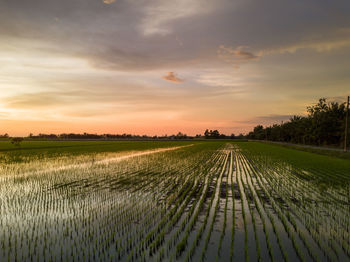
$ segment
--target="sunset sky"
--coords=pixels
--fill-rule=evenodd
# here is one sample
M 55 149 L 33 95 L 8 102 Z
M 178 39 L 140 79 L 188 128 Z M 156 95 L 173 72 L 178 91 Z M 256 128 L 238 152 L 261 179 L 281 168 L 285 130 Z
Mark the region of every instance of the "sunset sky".
M 124 133 L 157 135 L 172 134 L 181 131 L 190 135 L 203 133 L 206 128 L 216 129 L 225 134 L 246 132 L 258 124 L 266 125 L 287 120 L 293 114 L 305 114 L 306 106 L 313 104 L 322 97 L 343 102 L 350 93 L 350 0 L 298 0 L 121 0 L 0 0 L 0 134 L 23 135 L 42 133 L 82 132 L 99 133 Z

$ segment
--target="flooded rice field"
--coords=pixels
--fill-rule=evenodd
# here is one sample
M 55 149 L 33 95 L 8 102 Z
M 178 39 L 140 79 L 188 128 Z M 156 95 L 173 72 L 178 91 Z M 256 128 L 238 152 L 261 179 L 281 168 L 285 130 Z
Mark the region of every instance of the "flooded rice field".
M 110 153 L 92 153 L 80 155 L 33 158 L 20 162 L 8 162 L 0 168 L 0 261 L 350 261 L 350 166 L 347 160 L 339 160 L 311 154 L 290 152 L 272 146 L 249 142 L 234 143 L 222 142 L 196 142 L 185 145 Z

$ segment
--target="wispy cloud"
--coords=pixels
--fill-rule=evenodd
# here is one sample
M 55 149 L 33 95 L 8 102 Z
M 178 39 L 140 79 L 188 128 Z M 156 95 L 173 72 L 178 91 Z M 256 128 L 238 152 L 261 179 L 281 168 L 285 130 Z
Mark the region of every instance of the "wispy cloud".
M 337 49 L 346 47 L 350 47 L 350 28 L 342 28 L 330 33 L 318 35 L 312 35 L 306 38 L 301 39 L 293 43 L 274 48 L 269 48 L 261 50 L 258 55 L 260 56 L 277 53 L 281 54 L 286 53 L 294 53 L 298 51 L 303 49 L 307 49 L 312 50 L 318 52 L 328 52 Z
M 180 83 L 184 82 L 184 80 L 179 78 L 174 72 L 168 72 L 168 74 L 162 77 L 162 79 L 172 82 L 176 83 Z
M 236 121 L 242 124 L 252 124 L 256 125 L 259 124 L 266 125 L 279 124 L 282 122 L 288 121 L 292 116 L 293 115 L 274 114 L 270 114 L 272 115 L 260 116 L 254 117 L 246 120 L 238 121 Z
M 207 1 L 205 6 L 201 3 L 203 2 L 199 0 L 194 0 L 190 1 L 186 0 L 169 1 L 159 0 L 150 2 L 147 6 L 144 11 L 145 15 L 142 22 L 140 26 L 141 31 L 145 36 L 160 35 L 167 35 L 171 33 L 172 29 L 170 23 L 177 20 L 202 14 L 207 13 L 215 6 L 214 3 L 218 0 L 212 1 Z
M 117 0 L 103 0 L 103 3 L 107 4 L 111 4 L 115 2 Z
M 246 46 L 239 46 L 236 48 L 231 47 L 227 47 L 223 45 L 220 45 L 217 50 L 217 54 L 219 58 L 227 62 L 233 63 L 237 65 L 237 66 L 241 63 L 242 63 L 253 60 L 258 60 L 259 56 L 254 54 L 251 52 L 244 50 L 249 48 Z
M 31 93 L 19 94 L 12 97 L 6 98 L 7 101 L 6 106 L 9 108 L 23 109 L 40 108 L 45 108 L 49 107 L 56 106 L 65 102 L 64 98 L 61 96 L 56 95 L 58 94 L 47 92 L 43 92 L 41 93 Z

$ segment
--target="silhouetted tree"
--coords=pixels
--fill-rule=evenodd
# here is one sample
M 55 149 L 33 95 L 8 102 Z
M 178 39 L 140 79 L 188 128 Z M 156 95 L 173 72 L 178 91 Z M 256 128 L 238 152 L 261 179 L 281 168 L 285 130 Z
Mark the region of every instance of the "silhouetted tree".
M 208 139 L 216 139 L 220 138 L 220 134 L 218 130 L 210 130 L 210 132 L 207 128 L 206 131 L 204 133 L 205 138 Z
M 11 143 L 15 145 L 16 146 L 20 146 L 20 144 L 23 140 L 23 138 L 21 137 L 14 137 L 11 139 Z
M 261 125 L 256 126 L 253 131 L 249 133 L 247 137 L 251 139 L 278 141 L 285 142 L 316 145 L 341 145 L 343 140 L 346 109 L 345 103 L 329 102 L 328 104 L 325 98 L 321 98 L 316 105 L 307 107 L 308 115 L 304 117 L 302 116 L 292 116 L 289 121 L 281 124 L 275 124 L 265 128 Z

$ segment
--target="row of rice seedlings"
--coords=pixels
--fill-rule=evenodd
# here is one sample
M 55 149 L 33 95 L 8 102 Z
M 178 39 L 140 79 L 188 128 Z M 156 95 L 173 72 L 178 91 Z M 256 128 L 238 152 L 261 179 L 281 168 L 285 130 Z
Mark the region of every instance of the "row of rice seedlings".
M 238 162 L 237 155 L 240 149 L 236 145 L 235 150 L 235 155 L 234 159 L 235 163 L 235 178 L 232 184 L 232 189 L 234 197 L 235 207 L 235 212 L 234 212 L 237 216 L 235 219 L 233 239 L 234 245 L 230 244 L 233 249 L 231 253 L 234 255 L 232 257 L 233 261 L 238 260 L 242 261 L 247 259 L 246 256 L 246 250 L 245 245 L 246 247 L 247 240 L 246 235 L 247 237 L 246 227 L 244 223 L 244 219 L 243 215 L 244 211 L 242 208 L 242 201 L 243 196 L 240 187 L 240 178 L 239 180 L 240 172 L 240 167 Z M 241 227 L 243 222 L 243 228 Z
M 318 199 L 327 200 L 326 203 L 331 202 L 337 203 L 343 201 L 340 199 L 344 199 L 344 197 L 338 195 L 336 190 L 332 190 L 332 193 L 330 194 L 326 191 L 331 188 L 328 187 L 327 189 L 325 187 L 321 188 L 322 192 L 317 186 L 314 186 L 314 182 L 312 183 L 298 179 L 297 178 L 298 185 L 308 190 L 312 190 L 313 198 Z M 297 176 L 302 173 L 303 174 L 308 173 L 309 176 L 313 178 L 318 176 L 319 174 L 323 172 L 324 171 L 319 171 L 315 170 L 315 168 L 304 170 L 302 170 L 298 168 L 287 168 L 289 169 L 284 168 L 286 175 L 292 175 L 296 174 L 296 176 Z M 336 205 L 340 208 L 336 208 L 339 213 L 335 218 L 339 220 L 343 217 L 342 212 L 348 212 L 348 210 L 345 210 L 343 205 Z M 347 220 L 346 219 L 344 220 L 340 220 L 339 222 L 343 224 L 343 226 L 348 226 L 349 224 Z M 320 203 L 321 207 L 323 205 L 323 201 L 321 201 Z M 328 212 L 328 208 L 326 208 L 325 212 Z M 327 176 L 332 177 L 331 173 Z M 334 222 L 338 223 L 338 221 L 336 221 Z M 344 201 L 347 202 L 347 200 Z
M 225 161 L 223 165 L 222 171 L 217 179 L 217 181 L 215 189 L 215 193 L 213 194 L 211 202 L 212 202 L 210 207 L 207 212 L 205 222 L 204 224 L 207 224 L 207 220 L 209 219 L 210 214 L 212 214 L 211 219 L 211 221 L 207 235 L 204 241 L 204 246 L 201 253 L 200 260 L 200 261 L 204 261 L 205 257 L 205 254 L 207 250 L 212 231 L 214 226 L 215 218 L 217 214 L 219 205 L 219 198 L 221 187 L 220 187 L 222 180 L 222 178 L 226 168 L 229 154 L 227 152 L 226 154 Z M 216 203 L 214 207 L 212 206 L 213 200 L 214 202 L 216 198 Z
M 272 190 L 276 187 L 274 186 L 270 188 L 272 189 L 270 190 Z M 267 174 L 265 177 L 266 179 Z M 266 183 L 268 183 L 267 181 Z
M 204 188 L 204 184 L 200 184 L 200 185 L 189 193 L 190 198 L 186 202 L 179 211 L 177 216 L 173 218 L 164 230 L 167 234 L 171 235 L 169 239 L 168 240 L 166 247 L 167 247 L 167 252 L 169 252 L 174 244 L 176 243 L 181 233 L 184 229 L 189 220 L 196 205 L 199 200 L 199 198 L 202 193 Z M 176 252 L 177 257 L 179 254 L 179 249 L 177 245 Z M 187 211 L 188 208 L 191 203 L 192 207 Z M 177 230 L 172 230 L 175 229 L 178 228 Z M 184 245 L 183 248 L 185 247 Z
M 233 156 L 233 151 L 231 151 L 231 178 L 230 183 L 231 181 L 232 203 L 232 225 L 230 249 L 230 261 L 234 260 L 233 259 L 234 253 L 234 245 L 235 227 L 235 202 L 234 187 L 233 178 L 235 174 L 236 176 L 236 165 L 232 164 L 236 162 L 236 156 Z
M 193 204 L 186 217 L 182 222 L 177 231 L 173 234 L 168 243 L 168 249 L 170 249 L 172 245 L 172 243 L 176 243 L 176 242 L 182 233 L 183 236 L 176 246 L 176 258 L 179 258 L 185 249 L 188 241 L 189 235 L 195 224 L 199 215 L 199 213 L 202 208 L 204 204 L 205 195 L 208 191 L 209 187 L 209 183 L 207 183 L 205 191 L 201 191 L 200 197 L 197 202 L 196 200 L 196 205 Z M 194 212 L 195 208 L 196 210 L 195 214 Z M 194 214 L 193 216 L 192 216 L 193 212 Z M 191 216 L 192 218 L 191 220 L 190 220 Z M 189 220 L 190 222 L 188 225 Z M 198 202 L 198 207 L 197 205 Z
M 282 212 L 276 205 L 273 199 L 272 199 L 271 203 L 273 208 L 276 212 L 282 223 L 287 233 L 289 238 L 291 238 L 293 245 L 294 249 L 295 249 L 298 256 L 301 261 L 305 261 L 304 255 L 300 249 L 295 239 L 294 230 L 294 228 L 292 229 L 284 216 Z M 247 164 L 246 160 L 242 160 L 245 166 L 247 166 Z
M 212 176 L 208 177 L 207 173 L 210 175 L 209 171 L 216 167 L 218 163 L 215 163 L 214 166 L 208 166 L 207 169 L 203 170 L 204 178 L 203 176 L 204 182 L 199 193 L 194 192 L 197 198 L 192 201 L 191 208 L 187 211 L 182 213 L 185 215 L 178 221 L 177 226 L 173 225 L 168 231 L 168 234 L 171 235 L 168 240 L 167 247 L 168 253 L 172 248 L 172 247 L 177 241 L 180 236 L 184 235 L 180 243 L 176 246 L 175 253 L 175 257 L 179 257 L 186 246 L 190 231 L 192 230 L 196 221 L 200 211 L 203 207 L 205 194 L 207 193 L 209 188 L 209 184 L 208 180 L 211 180 Z M 179 229 L 174 232 L 170 232 L 174 226 Z M 218 162 L 219 164 L 222 158 L 218 157 Z M 198 174 L 194 174 L 195 177 L 198 177 Z
M 229 192 L 229 179 L 231 179 L 232 171 L 232 164 L 233 156 L 232 158 L 233 152 L 231 151 L 229 155 L 230 160 L 229 163 L 229 169 L 228 174 L 226 177 L 226 185 L 225 189 L 226 193 L 225 199 L 224 216 L 224 220 L 222 229 L 219 242 L 218 248 L 217 259 L 216 258 L 217 262 L 221 256 L 222 243 L 225 236 L 227 223 L 227 213 L 229 197 L 228 190 Z
M 313 205 L 309 205 L 308 201 L 304 201 L 305 197 L 310 198 L 303 193 L 301 201 L 298 203 L 299 208 L 296 208 L 294 204 L 290 204 L 292 213 L 300 217 L 303 222 L 311 235 L 317 242 L 321 249 L 327 250 L 328 257 L 333 254 L 338 255 L 337 247 L 333 246 L 333 242 L 332 238 L 328 238 L 327 241 L 330 245 L 328 248 L 328 244 L 325 245 L 319 236 L 321 234 L 320 230 L 320 226 L 322 223 L 322 215 L 320 218 L 316 215 L 318 212 Z M 321 228 L 326 234 L 330 234 L 330 230 L 326 228 Z M 305 210 L 302 214 L 301 211 L 304 209 Z M 334 223 L 332 227 L 337 224 Z M 331 248 L 329 251 L 329 247 Z
M 284 211 L 278 207 L 278 206 L 274 200 L 273 198 L 271 202 L 271 203 L 279 218 L 288 234 L 288 236 L 291 240 L 294 248 L 300 260 L 304 261 L 306 260 L 305 256 L 307 256 L 307 260 L 311 259 L 311 257 L 308 257 L 310 254 L 310 252 L 308 248 L 308 245 L 303 242 L 298 232 L 293 226 L 289 220 L 288 220 L 284 214 L 288 212 L 288 210 Z M 284 195 L 280 193 L 280 194 L 277 195 L 282 199 L 283 199 Z
M 244 185 L 243 177 L 242 172 L 243 174 L 243 169 L 241 165 L 238 156 L 240 155 L 237 155 L 236 159 L 236 163 L 238 172 L 237 173 L 237 182 L 239 189 L 241 197 L 241 204 L 243 219 L 244 224 L 245 240 L 245 260 L 249 262 L 249 254 L 254 255 L 256 254 L 254 254 L 249 252 L 248 235 L 248 228 L 247 223 L 248 225 L 248 221 L 247 215 L 249 215 L 249 222 L 251 218 L 251 217 L 249 204 L 247 200 L 246 191 Z M 246 209 L 245 206 L 245 202 L 246 204 Z
M 141 246 L 143 247 L 139 248 L 137 247 L 139 246 L 134 246 L 134 249 L 139 249 L 139 252 L 145 252 L 146 248 L 146 246 L 142 244 L 144 242 L 141 242 Z M 138 255 L 140 255 L 142 254 L 138 254 L 136 251 L 132 250 L 134 251 L 130 252 L 129 257 L 129 261 L 130 259 L 133 260 L 134 258 L 134 253 L 136 252 L 135 258 L 136 257 L 137 259 Z M 161 233 L 159 234 L 158 234 L 156 238 L 156 242 L 154 243 L 158 243 L 157 240 L 158 242 L 161 238 L 159 237 L 163 237 L 165 236 Z M 155 227 L 158 226 L 158 223 L 155 223 L 154 225 Z M 165 213 L 164 214 L 165 216 Z M 152 249 L 152 246 L 151 247 Z
M 272 248 L 270 241 L 269 234 L 267 229 L 265 217 L 262 210 L 261 206 L 261 200 L 259 199 L 259 195 L 257 195 L 256 191 L 257 191 L 256 187 L 254 183 L 252 183 L 252 179 L 251 176 L 249 176 L 250 180 L 248 184 L 250 190 L 254 196 L 253 199 L 254 203 L 259 215 L 261 221 L 263 226 L 263 231 L 265 236 L 266 244 L 268 249 L 268 253 L 271 261 L 275 261 Z
M 327 190 L 315 190 L 311 191 L 315 193 L 314 198 L 322 200 L 318 202 L 318 205 L 314 207 L 321 213 L 325 215 L 321 216 L 327 220 L 322 223 L 326 226 L 321 229 L 327 229 L 327 226 L 333 228 L 327 231 L 331 234 L 331 240 L 337 242 L 348 256 L 350 256 L 350 231 L 349 233 L 350 224 L 349 219 L 347 219 L 350 209 L 347 203 L 349 202 L 349 197 L 340 192 L 342 189 L 341 187 L 333 188 L 328 186 Z M 332 172 L 328 173 L 324 170 L 318 170 L 314 168 L 310 168 L 307 172 L 308 172 L 314 176 L 316 176 L 321 173 L 327 174 L 329 177 L 333 177 Z M 298 170 L 299 173 L 303 171 Z M 326 191 L 331 191 L 331 193 Z M 332 221 L 328 221 L 331 219 Z
M 186 238 L 188 238 L 189 233 L 192 229 L 197 218 L 200 210 L 203 203 L 203 197 L 201 201 L 198 201 L 200 197 L 204 196 L 203 191 L 205 186 L 208 188 L 207 176 L 208 170 L 214 168 L 210 165 L 207 165 L 204 170 L 198 170 L 201 172 L 198 174 L 191 174 L 195 177 L 206 180 L 203 185 L 203 182 L 202 184 L 200 193 L 193 191 L 197 198 L 193 200 L 191 209 L 189 211 L 183 212 L 185 210 L 180 210 L 179 214 L 186 214 L 181 216 L 176 223 L 178 223 L 178 229 L 174 232 L 170 232 L 175 225 L 171 223 L 166 231 L 170 236 L 167 243 L 166 248 L 167 257 L 169 256 L 169 252 L 181 234 Z M 177 246 L 174 257 L 179 256 L 181 252 L 179 246 L 181 246 L 181 243 L 185 243 L 188 241 L 182 240 Z M 214 163 L 219 159 L 220 162 L 219 154 L 210 160 Z M 196 208 L 195 215 L 192 214 Z M 185 244 L 181 247 L 185 249 Z M 202 175 L 203 178 L 201 178 L 201 173 Z M 193 218 L 190 220 L 191 216 Z M 187 225 L 187 229 L 185 229 Z
M 193 203 L 191 209 L 186 213 L 188 213 L 186 217 L 179 226 L 177 231 L 172 234 L 168 241 L 167 247 L 168 251 L 169 251 L 182 233 L 183 236 L 180 242 L 176 246 L 175 253 L 176 251 L 175 258 L 179 258 L 186 247 L 190 233 L 193 229 L 198 218 L 200 212 L 203 208 L 205 201 L 205 197 L 207 194 L 209 189 L 210 183 L 216 171 L 216 169 L 220 167 L 220 163 L 222 160 L 222 158 L 218 158 L 218 162 L 213 166 L 215 167 L 209 166 L 208 169 L 204 171 L 205 177 L 205 181 L 200 194 L 197 194 L 197 199 Z
M 275 235 L 276 236 L 279 247 L 283 255 L 283 259 L 286 261 L 289 261 L 289 259 L 286 251 L 283 245 L 279 230 L 277 228 L 275 219 L 273 215 L 269 212 L 267 207 L 266 206 L 266 201 L 262 201 L 264 208 L 265 211 L 272 225 L 273 230 Z M 266 190 L 261 181 L 260 182 L 260 178 L 261 174 L 257 171 L 253 170 L 255 171 L 253 171 L 256 177 L 256 181 L 257 181 L 259 186 L 263 191 L 265 196 L 267 196 L 269 200 L 271 199 L 269 194 L 267 194 Z M 256 191 L 258 195 L 261 194 L 259 191 Z M 260 198 L 262 197 L 261 195 Z
M 184 228 L 187 223 L 188 223 L 189 219 L 193 212 L 199 199 L 203 194 L 203 190 L 206 183 L 205 183 L 200 185 L 196 188 L 200 188 L 200 192 L 199 193 L 194 190 L 190 193 L 193 194 L 195 194 L 197 196 L 195 200 L 193 201 L 192 206 L 189 212 L 187 212 L 188 214 L 182 221 L 182 222 L 177 232 L 171 235 L 173 236 L 168 240 L 167 249 L 167 254 L 172 247 L 172 244 L 175 243 L 181 231 L 183 231 Z M 173 222 L 169 224 L 168 223 L 168 227 L 163 231 L 167 234 L 170 234 L 171 229 L 174 227 Z M 178 214 L 183 214 L 184 208 L 186 208 L 185 204 L 182 209 L 182 210 L 179 211 Z M 174 219 L 175 222 L 178 219 Z M 196 174 L 195 177 L 197 177 Z M 191 224 L 193 223 L 192 221 Z
M 193 189 L 195 185 L 194 181 L 188 183 L 184 186 L 179 198 L 176 202 L 174 207 L 167 213 L 152 231 L 147 234 L 144 241 L 146 248 L 149 248 L 149 256 L 152 256 L 153 254 L 159 246 L 161 241 L 163 241 L 164 236 L 165 232 L 164 228 L 166 227 L 168 223 L 173 224 L 178 220 L 181 215 L 184 208 L 191 198 L 191 194 L 190 194 Z M 158 234 L 162 232 L 161 236 Z
M 303 239 L 305 239 L 305 237 L 302 237 L 304 236 L 299 234 L 300 238 L 304 241 L 302 242 L 306 243 Z M 308 244 L 305 244 L 306 247 L 309 251 L 310 251 L 310 247 L 309 249 Z M 286 186 L 281 186 L 283 187 L 277 187 L 280 188 L 286 188 Z M 279 176 L 279 181 L 281 181 L 281 177 Z M 276 185 L 274 185 L 273 188 L 276 188 Z M 309 252 L 311 256 L 312 252 L 311 252 Z M 279 172 L 279 174 L 280 176 L 281 172 Z M 300 230 L 297 231 L 300 232 Z M 282 194 L 283 196 L 283 193 Z
M 209 217 L 211 208 L 215 197 L 215 193 L 214 192 L 211 196 L 209 203 L 207 207 L 207 211 L 204 220 L 201 225 L 195 236 L 191 246 L 185 258 L 185 261 L 191 261 L 196 250 L 199 244 L 205 229 L 206 228 Z M 200 203 L 200 207 L 197 211 L 196 216 L 198 218 L 200 210 L 202 209 L 204 205 L 206 200 L 206 196 L 208 195 L 209 191 L 210 184 L 213 183 L 213 179 L 220 168 L 221 171 L 221 164 L 216 166 L 216 169 L 209 171 L 208 187 L 207 187 L 203 198 Z M 216 188 L 219 180 L 217 176 L 214 184 L 214 188 Z M 192 229 L 194 226 L 193 224 Z
M 257 232 L 256 219 L 258 219 L 262 222 L 263 226 L 266 243 L 266 247 L 267 247 L 269 251 L 268 252 L 264 258 L 266 260 L 268 256 L 273 261 L 271 246 L 269 242 L 268 234 L 266 230 L 265 220 L 264 219 L 261 215 L 261 210 L 259 210 L 259 206 L 257 202 L 257 196 L 251 184 L 251 175 L 247 166 L 245 162 L 240 154 L 238 154 L 237 158 L 240 159 L 240 164 L 241 164 L 243 168 L 243 172 L 245 180 L 246 183 L 243 184 L 246 195 L 247 195 L 251 196 L 247 198 L 248 202 L 250 203 L 249 206 L 252 219 L 253 226 L 255 239 L 256 240 L 257 256 L 258 261 L 262 261 L 263 259 L 261 254 L 261 250 L 260 243 Z M 258 214 L 257 218 L 254 217 L 255 210 L 257 210 L 257 214 Z
M 129 216 L 125 216 L 127 217 L 122 217 L 123 219 L 127 219 L 131 217 Z M 71 238 L 75 238 L 76 237 L 75 234 L 73 235 L 71 235 L 70 234 Z M 67 229 L 71 227 L 72 226 L 69 226 L 65 228 L 67 228 Z M 74 199 L 71 200 L 76 201 Z M 40 211 L 39 209 L 38 211 Z M 100 243 L 102 243 L 101 241 Z M 105 245 L 104 243 L 103 245 Z M 69 196 L 69 193 L 68 194 Z
M 309 223 L 307 223 L 305 219 L 296 216 L 296 219 L 301 219 L 304 224 L 298 223 L 298 226 L 296 226 L 297 223 L 293 217 L 295 213 L 296 214 L 301 213 L 300 211 L 305 210 L 302 213 L 302 217 L 305 217 L 306 214 L 310 214 L 310 210 L 315 209 L 310 205 L 306 210 L 304 201 L 298 201 L 298 206 L 294 202 L 289 200 L 293 197 L 297 197 L 296 195 L 288 197 L 288 191 L 281 195 L 285 196 L 284 201 L 288 203 L 290 209 L 287 213 L 287 218 L 292 224 L 294 228 L 298 233 L 303 242 L 307 249 L 310 256 L 312 256 L 315 261 L 320 260 L 320 253 L 316 254 L 315 246 L 311 247 L 309 242 L 306 239 L 305 233 L 302 232 L 308 232 L 310 234 L 309 241 L 315 241 L 315 242 L 321 250 L 325 248 L 324 246 L 322 249 L 322 245 L 316 236 L 316 240 L 313 233 L 311 233 L 313 230 L 310 231 L 310 227 L 308 227 Z M 289 180 L 289 184 L 295 184 L 294 187 L 299 189 L 299 191 L 307 193 L 308 192 L 316 192 L 311 188 L 307 187 L 298 181 L 298 184 L 296 181 L 299 179 L 290 181 Z M 306 226 L 305 230 L 300 230 Z M 301 199 L 305 198 L 303 194 Z M 280 175 L 283 172 L 279 172 Z M 286 190 L 289 187 L 285 187 Z M 289 189 L 289 191 L 292 190 L 294 189 Z M 317 219 L 317 217 L 314 218 Z
M 127 241 L 129 242 L 128 247 L 129 245 L 131 242 L 132 241 Z
M 243 198 L 243 194 L 241 186 L 241 178 L 240 180 L 241 172 L 241 167 L 242 166 L 238 165 L 238 160 L 236 156 L 237 175 L 236 180 L 236 182 L 238 186 L 241 198 L 241 206 L 243 218 L 244 225 L 245 241 L 245 249 L 244 247 L 245 255 L 245 260 L 246 262 L 249 261 L 248 242 L 248 234 L 246 216 L 246 212 L 244 207 Z
M 333 218 L 330 216 L 325 216 L 324 212 L 318 212 L 326 207 L 320 208 L 319 204 L 316 206 L 312 204 L 310 206 L 310 201 L 303 200 L 310 198 L 303 196 L 299 204 L 302 203 L 302 208 L 296 209 L 294 206 L 291 211 L 296 214 L 298 214 L 304 222 L 310 233 L 316 240 L 319 245 L 322 245 L 325 250 L 328 250 L 328 246 L 332 249 L 326 252 L 330 254 L 334 253 L 339 259 L 339 256 L 344 256 L 343 252 L 339 248 L 338 244 L 344 248 L 345 243 L 339 240 L 339 233 L 333 230 L 335 228 L 342 230 L 342 226 L 335 221 L 328 221 Z M 322 239 L 321 235 L 326 235 L 330 236 L 327 239 Z M 301 213 L 302 209 L 306 210 L 306 212 Z M 326 245 L 322 243 L 325 240 L 327 241 Z M 330 211 L 334 207 L 329 207 Z M 320 226 L 323 224 L 325 226 Z M 311 197 L 314 198 L 314 196 Z M 293 204 L 290 205 L 293 206 Z
M 335 200 L 335 204 L 338 204 L 341 200 L 341 199 L 345 200 L 349 199 L 346 194 L 342 193 L 344 187 L 343 185 L 346 180 L 344 177 L 339 180 L 341 178 L 333 175 L 337 173 L 341 173 L 338 168 L 334 168 L 331 170 L 327 170 L 327 167 L 320 169 L 312 165 L 306 166 L 305 165 L 300 167 L 293 165 L 293 167 L 288 169 L 291 171 L 290 174 L 291 175 L 297 174 L 297 176 L 305 177 L 306 174 L 308 180 L 304 181 L 301 179 L 296 179 L 301 182 L 306 182 L 303 184 L 311 185 L 315 185 L 310 192 L 316 193 L 322 197 L 319 199 L 323 199 L 327 202 L 333 199 Z M 321 177 L 324 185 L 325 181 L 323 180 L 329 181 L 329 186 L 326 187 L 321 185 L 322 187 L 318 189 L 317 184 Z M 333 205 L 338 206 L 337 211 L 341 211 L 344 210 L 344 205 Z M 331 188 L 335 188 L 335 186 L 338 190 L 332 190 L 332 195 L 326 192 Z M 331 205 L 330 208 L 327 207 L 322 210 L 324 212 L 329 212 L 327 211 L 333 207 Z M 336 181 L 342 183 L 342 186 L 336 186 Z M 344 217 L 344 215 L 336 216 L 338 220 L 339 217 Z M 322 205 L 325 202 L 323 201 L 318 202 Z M 330 225 L 336 225 L 336 223 L 331 222 Z M 346 184 L 345 182 L 345 188 L 349 188 Z M 316 198 L 317 200 L 317 195 L 313 194 Z M 284 170 L 286 165 L 284 163 Z M 342 221 L 347 221 L 346 219 Z
M 225 229 L 227 220 L 226 218 L 227 214 L 227 208 L 226 203 L 228 191 L 228 178 L 230 170 L 231 162 L 231 155 L 232 153 L 230 149 L 230 144 L 225 144 L 225 152 L 227 155 L 226 163 L 223 167 L 223 171 L 221 179 L 219 181 L 218 188 L 218 192 L 215 212 L 212 222 L 211 228 L 208 228 L 212 231 L 208 235 L 210 234 L 209 240 L 207 244 L 208 246 L 205 255 L 205 260 L 211 261 L 219 259 L 218 255 L 220 254 L 222 244 L 222 240 L 225 232 L 225 230 L 223 234 L 223 225 Z M 225 212 L 225 205 L 226 207 L 226 215 Z M 212 243 L 209 245 L 209 242 Z
M 251 165 L 251 162 L 249 162 L 246 160 L 244 160 L 246 164 L 248 169 L 249 169 L 249 165 Z M 289 214 L 289 213 L 287 210 L 288 214 Z M 295 231 L 297 231 L 296 228 Z M 295 244 L 295 243 L 294 242 L 294 244 Z M 304 244 L 305 244 L 305 243 L 304 242 Z
M 301 206 L 295 207 L 295 205 L 286 198 L 285 199 L 286 191 L 284 194 L 279 192 L 284 189 L 289 187 L 285 186 L 280 186 L 279 184 L 275 183 L 271 179 L 275 178 L 272 176 L 270 179 L 270 183 L 274 183 L 275 184 L 271 187 L 272 191 L 276 191 L 281 197 L 285 202 L 289 203 L 289 206 L 292 207 L 291 210 L 293 213 L 295 209 L 297 213 L 300 213 L 299 209 L 303 207 Z M 309 231 L 312 236 L 316 241 L 321 249 L 325 250 L 329 250 L 326 253 L 330 260 L 331 259 L 335 259 L 335 257 L 332 258 L 333 254 L 333 251 L 336 255 L 336 251 L 332 248 L 334 250 L 330 251 L 328 247 L 323 244 L 320 240 L 320 238 L 315 235 L 312 230 L 310 231 L 309 229 Z M 304 220 L 305 225 L 310 229 L 310 224 L 315 224 L 316 219 L 311 219 L 313 220 L 308 220 L 311 222 L 308 222 Z M 305 209 L 302 216 L 306 216 L 304 215 L 311 213 L 309 212 L 314 213 L 314 208 L 310 207 L 312 208 L 307 210 Z M 269 177 L 269 172 L 267 172 L 265 177 Z M 280 182 L 284 180 L 278 179 L 278 183 L 282 183 Z M 301 192 L 305 192 L 305 193 L 309 192 L 308 190 L 304 190 Z M 283 173 L 279 172 L 279 176 L 280 178 Z M 293 182 L 291 180 L 289 184 Z M 287 181 L 289 180 L 287 177 Z

